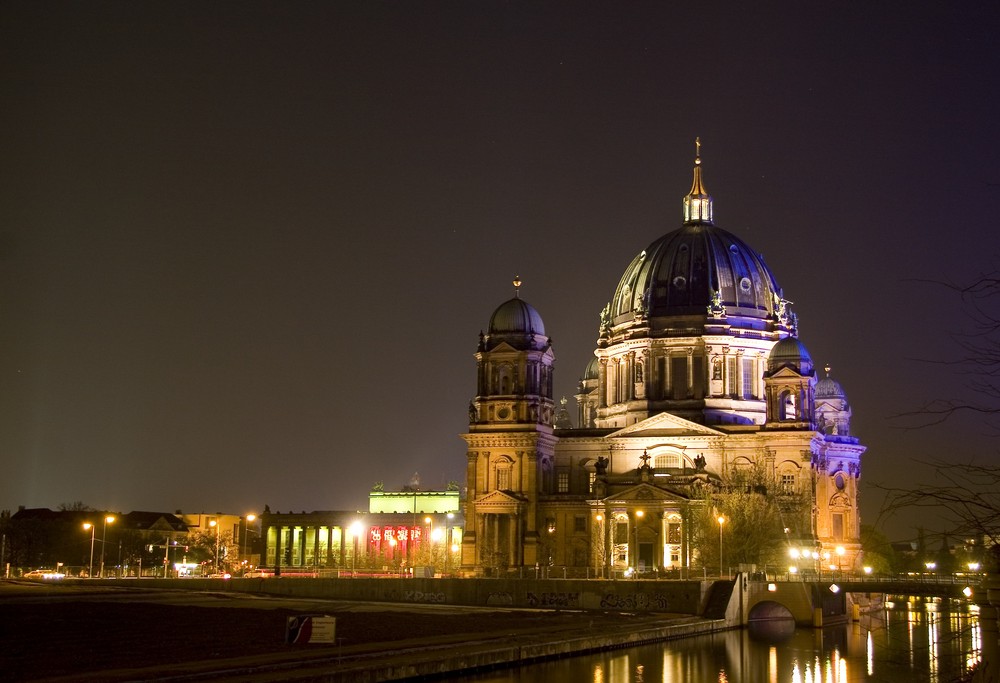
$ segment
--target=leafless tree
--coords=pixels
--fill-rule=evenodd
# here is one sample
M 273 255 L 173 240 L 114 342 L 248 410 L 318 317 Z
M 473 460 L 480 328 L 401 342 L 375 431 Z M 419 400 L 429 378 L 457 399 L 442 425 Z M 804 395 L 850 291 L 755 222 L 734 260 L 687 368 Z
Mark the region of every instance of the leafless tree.
M 992 271 L 963 284 L 936 281 L 930 284 L 946 288 L 960 297 L 968 322 L 968 327 L 953 334 L 953 338 L 957 346 L 957 353 L 954 358 L 936 359 L 921 359 L 922 362 L 945 366 L 969 378 L 969 386 L 976 398 L 971 400 L 961 399 L 937 398 L 913 410 L 898 414 L 897 418 L 911 428 L 916 428 L 939 424 L 960 413 L 978 414 L 985 417 L 988 423 L 1000 431 L 1000 271 Z

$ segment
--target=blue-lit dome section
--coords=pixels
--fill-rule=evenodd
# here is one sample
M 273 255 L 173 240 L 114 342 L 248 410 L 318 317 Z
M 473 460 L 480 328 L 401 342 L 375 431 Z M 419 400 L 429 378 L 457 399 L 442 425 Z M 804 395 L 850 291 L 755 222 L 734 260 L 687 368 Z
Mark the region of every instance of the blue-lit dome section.
M 639 253 L 628 266 L 601 317 L 601 338 L 606 340 L 626 336 L 683 336 L 700 333 L 706 325 L 723 325 L 729 331 L 747 331 L 761 338 L 777 339 L 795 331 L 795 318 L 774 276 L 761 255 L 736 236 L 714 224 L 712 198 L 704 188 L 700 155 L 696 160 L 692 188 L 684 200 L 684 223 L 681 227 L 660 237 Z

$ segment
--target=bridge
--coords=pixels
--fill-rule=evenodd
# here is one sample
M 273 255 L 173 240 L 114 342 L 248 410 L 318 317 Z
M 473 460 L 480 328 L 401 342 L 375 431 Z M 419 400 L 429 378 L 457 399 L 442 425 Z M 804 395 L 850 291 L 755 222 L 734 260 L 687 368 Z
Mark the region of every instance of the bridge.
M 782 580 L 770 581 L 750 580 L 746 574 L 740 574 L 734 580 L 716 582 L 709 597 L 705 615 L 725 618 L 731 623 L 746 623 L 793 618 L 797 624 L 817 626 L 844 621 L 856 616 L 851 608 L 856 603 L 847 595 L 856 594 L 881 594 L 966 599 L 985 601 L 987 596 L 980 576 L 948 576 L 914 575 L 895 577 L 843 576 L 824 580 Z

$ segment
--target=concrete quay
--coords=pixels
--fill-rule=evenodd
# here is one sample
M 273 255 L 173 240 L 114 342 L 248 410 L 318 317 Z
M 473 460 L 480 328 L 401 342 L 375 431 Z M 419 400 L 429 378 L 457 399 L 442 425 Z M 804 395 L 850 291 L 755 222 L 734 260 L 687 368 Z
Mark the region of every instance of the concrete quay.
M 604 650 L 618 649 L 726 630 L 725 621 L 686 616 L 637 615 L 632 623 L 604 627 L 598 614 L 581 614 L 574 625 L 554 631 L 550 629 L 528 629 L 470 637 L 461 635 L 432 636 L 399 642 L 339 648 L 304 649 L 296 653 L 272 654 L 221 661 L 186 662 L 149 669 L 106 671 L 88 675 L 49 679 L 45 683 L 129 681 L 240 681 L 248 683 L 278 682 L 367 683 L 425 678 L 453 673 L 502 668 L 519 664 Z

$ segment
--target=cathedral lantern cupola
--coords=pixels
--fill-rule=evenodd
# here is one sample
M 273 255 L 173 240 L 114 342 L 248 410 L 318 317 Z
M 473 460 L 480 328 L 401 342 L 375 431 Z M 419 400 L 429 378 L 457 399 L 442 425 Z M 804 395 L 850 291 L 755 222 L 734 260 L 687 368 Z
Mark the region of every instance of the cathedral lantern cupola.
M 690 190 L 683 200 L 684 212 L 684 223 L 713 223 L 713 212 L 712 199 L 703 185 L 700 151 L 700 138 L 696 138 L 696 154 L 692 185 Z
M 850 423 L 852 411 L 846 395 L 840 384 L 830 376 L 831 369 L 829 365 L 824 368 L 825 377 L 818 381 L 815 388 L 816 420 L 818 429 L 826 435 L 834 437 L 847 437 L 851 435 Z
M 764 377 L 767 419 L 765 427 L 771 429 L 815 429 L 815 393 L 816 375 L 811 357 L 803 344 L 795 337 L 786 337 L 775 344 L 768 355 L 767 368 Z

